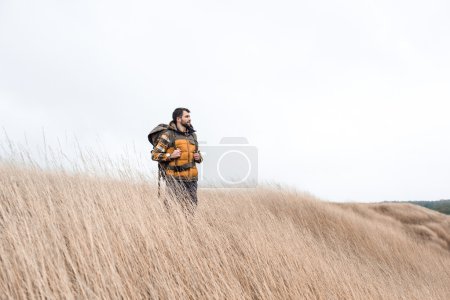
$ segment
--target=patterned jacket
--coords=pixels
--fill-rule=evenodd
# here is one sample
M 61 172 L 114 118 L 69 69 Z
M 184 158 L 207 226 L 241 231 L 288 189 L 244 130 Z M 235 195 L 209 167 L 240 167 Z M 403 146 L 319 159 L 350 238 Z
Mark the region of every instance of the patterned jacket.
M 164 176 L 172 176 L 174 179 L 186 181 L 198 181 L 198 171 L 195 163 L 201 163 L 203 159 L 199 152 L 196 134 L 195 135 L 195 130 L 191 132 L 183 132 L 179 131 L 174 122 L 171 121 L 167 130 L 161 134 L 159 141 L 152 151 L 152 160 L 159 162 L 164 171 Z M 169 155 L 174 152 L 177 147 L 181 150 L 181 157 L 174 159 Z M 194 159 L 194 153 L 199 153 L 200 157 L 198 161 Z

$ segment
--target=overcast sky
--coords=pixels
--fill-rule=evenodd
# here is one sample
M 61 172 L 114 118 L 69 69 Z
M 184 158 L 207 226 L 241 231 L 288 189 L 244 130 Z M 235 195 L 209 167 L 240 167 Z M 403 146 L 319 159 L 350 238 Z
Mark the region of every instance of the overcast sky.
M 151 149 L 145 137 L 156 124 L 169 121 L 174 107 L 188 107 L 200 140 L 214 146 L 223 137 L 243 136 L 259 150 L 259 178 L 289 185 L 331 201 L 436 200 L 450 197 L 450 5 L 448 1 L 363 1 L 104 1 L 40 1 L 0 0 L 0 124 L 13 140 L 21 140 L 25 133 L 30 140 L 40 141 L 43 129 L 50 144 L 65 136 L 76 136 L 84 147 L 100 143 L 113 154 L 132 144 L 149 165 L 155 165 L 148 155 Z

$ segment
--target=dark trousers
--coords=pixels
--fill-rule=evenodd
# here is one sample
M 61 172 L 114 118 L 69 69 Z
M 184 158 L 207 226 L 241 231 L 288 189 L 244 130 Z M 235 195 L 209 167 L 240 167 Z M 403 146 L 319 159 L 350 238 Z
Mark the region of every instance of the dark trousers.
M 177 200 L 178 203 L 182 204 L 183 207 L 188 209 L 192 214 L 195 209 L 198 201 L 197 196 L 197 181 L 187 181 L 177 180 L 170 177 L 166 177 L 166 186 L 168 189 L 168 191 L 172 198 Z M 165 201 L 166 206 L 169 204 Z

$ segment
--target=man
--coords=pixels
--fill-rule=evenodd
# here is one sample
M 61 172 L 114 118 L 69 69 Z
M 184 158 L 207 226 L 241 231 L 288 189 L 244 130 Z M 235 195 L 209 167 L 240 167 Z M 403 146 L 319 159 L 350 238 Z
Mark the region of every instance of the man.
M 163 173 L 163 177 L 166 181 L 166 185 L 169 189 L 169 192 L 192 212 L 198 204 L 197 191 L 198 171 L 196 167 L 196 163 L 201 163 L 203 159 L 199 151 L 197 139 L 194 128 L 191 123 L 190 111 L 186 108 L 176 108 L 172 115 L 172 119 L 167 130 L 162 133 L 157 144 L 152 151 L 152 160 L 159 162 L 162 168 Z

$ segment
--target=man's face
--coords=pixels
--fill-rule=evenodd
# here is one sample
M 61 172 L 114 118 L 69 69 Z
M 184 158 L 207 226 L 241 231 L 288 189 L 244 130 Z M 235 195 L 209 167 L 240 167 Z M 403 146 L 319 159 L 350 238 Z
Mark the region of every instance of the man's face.
M 188 111 L 183 111 L 183 114 L 181 118 L 181 125 L 185 126 L 187 124 L 191 125 L 191 120 L 190 113 L 186 112 Z

